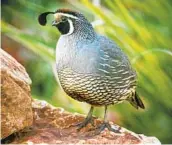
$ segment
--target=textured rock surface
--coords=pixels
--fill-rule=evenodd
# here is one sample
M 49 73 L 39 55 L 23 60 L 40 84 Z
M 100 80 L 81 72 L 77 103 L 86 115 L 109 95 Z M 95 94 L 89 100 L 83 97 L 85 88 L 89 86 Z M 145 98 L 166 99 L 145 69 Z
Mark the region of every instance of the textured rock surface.
M 157 138 L 153 137 L 148 137 L 134 133 L 124 128 L 114 125 L 113 126 L 117 128 L 121 133 L 117 134 L 112 132 L 110 132 L 107 130 L 103 131 L 100 135 L 94 136 L 94 128 L 88 125 L 87 127 L 78 132 L 75 126 L 74 125 L 82 121 L 85 118 L 82 115 L 69 113 L 60 108 L 56 108 L 48 104 L 44 101 L 41 101 L 35 100 L 32 105 L 33 106 L 34 116 L 34 122 L 32 126 L 28 129 L 21 132 L 20 133 L 20 138 L 17 139 L 15 138 L 12 143 L 26 143 L 31 144 L 35 143 L 60 144 L 70 144 L 68 143 L 75 144 L 160 144 L 159 140 Z M 101 121 L 97 119 L 96 121 L 95 119 L 95 126 L 97 126 Z
M 31 125 L 33 121 L 33 116 L 31 104 L 30 87 L 31 81 L 23 66 L 17 62 L 17 61 L 4 51 L 0 48 L 0 54 L 1 66 L 0 64 L 1 70 L 1 138 L 5 138 L 11 134 Z

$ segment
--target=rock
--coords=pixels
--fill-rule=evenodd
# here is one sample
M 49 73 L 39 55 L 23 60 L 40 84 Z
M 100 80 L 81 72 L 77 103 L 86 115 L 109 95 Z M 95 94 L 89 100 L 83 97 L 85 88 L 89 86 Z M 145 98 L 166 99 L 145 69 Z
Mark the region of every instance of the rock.
M 1 67 L 1 138 L 5 138 L 13 133 L 23 129 L 24 128 L 32 125 L 33 121 L 33 116 L 31 102 L 30 87 L 31 81 L 24 67 L 20 64 L 13 58 L 11 56 L 1 49 L 0 50 L 0 56 L 1 64 L 0 69 Z
M 22 143 L 31 144 L 36 144 L 40 143 L 49 144 L 161 144 L 159 140 L 157 138 L 153 137 L 148 137 L 143 135 L 137 134 L 117 125 L 112 124 L 113 126 L 114 127 L 120 131 L 120 133 L 114 133 L 107 130 L 103 131 L 100 135 L 94 135 L 94 128 L 89 125 L 85 128 L 79 131 L 77 131 L 77 127 L 75 125 L 80 122 L 84 119 L 84 116 L 76 113 L 73 114 L 65 111 L 64 109 L 60 108 L 56 108 L 50 105 L 44 101 L 35 100 L 32 104 L 34 116 L 34 122 L 30 129 L 28 130 L 24 130 L 20 132 L 20 138 L 16 138 L 10 143 L 17 144 L 24 144 Z M 95 125 L 96 126 L 101 123 L 101 120 L 97 119 L 94 121 Z

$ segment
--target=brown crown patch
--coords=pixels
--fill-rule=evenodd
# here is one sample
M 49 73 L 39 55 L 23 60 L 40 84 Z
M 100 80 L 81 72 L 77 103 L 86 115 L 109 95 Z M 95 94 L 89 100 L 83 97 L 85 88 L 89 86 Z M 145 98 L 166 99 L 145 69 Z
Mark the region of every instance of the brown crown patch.
M 78 16 L 80 13 L 76 11 L 69 9 L 59 9 L 54 12 L 56 13 L 62 13 L 69 14 L 74 16 Z

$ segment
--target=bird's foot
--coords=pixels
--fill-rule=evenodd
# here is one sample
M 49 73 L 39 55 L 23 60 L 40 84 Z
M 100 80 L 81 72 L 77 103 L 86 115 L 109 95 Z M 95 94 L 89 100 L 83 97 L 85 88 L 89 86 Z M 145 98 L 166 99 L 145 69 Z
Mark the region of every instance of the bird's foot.
M 112 128 L 112 127 L 108 122 L 104 122 L 98 126 L 95 130 L 95 135 L 97 135 L 101 133 L 101 131 L 102 131 L 106 128 L 110 131 L 114 132 L 115 133 L 120 133 L 119 129 L 116 129 Z
M 94 119 L 91 115 L 91 117 L 87 117 L 84 121 L 76 125 L 78 127 L 77 130 L 79 131 L 83 128 L 87 126 L 89 123 L 94 127 L 94 121 L 95 117 Z

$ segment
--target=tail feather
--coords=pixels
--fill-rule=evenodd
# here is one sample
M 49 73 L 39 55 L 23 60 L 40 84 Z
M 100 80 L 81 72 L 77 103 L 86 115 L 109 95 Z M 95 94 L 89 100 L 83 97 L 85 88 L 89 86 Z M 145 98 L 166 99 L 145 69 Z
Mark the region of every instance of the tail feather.
M 145 107 L 141 99 L 138 95 L 139 94 L 135 93 L 135 99 L 137 103 L 137 104 L 140 108 L 145 109 Z
M 137 109 L 140 108 L 145 109 L 145 107 L 142 101 L 136 92 L 135 92 L 134 96 L 129 99 L 130 104 Z

